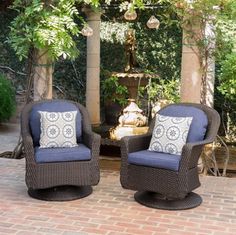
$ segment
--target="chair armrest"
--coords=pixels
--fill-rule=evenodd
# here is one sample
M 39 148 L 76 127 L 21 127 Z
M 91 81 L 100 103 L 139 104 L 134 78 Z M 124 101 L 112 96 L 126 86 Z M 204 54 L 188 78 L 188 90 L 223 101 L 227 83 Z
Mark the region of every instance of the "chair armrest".
M 94 151 L 99 154 L 101 141 L 101 136 L 94 132 L 90 131 L 88 132 L 84 131 L 83 134 L 83 142 L 88 148 L 92 149 L 92 152 L 94 152 Z
M 207 138 L 201 141 L 190 143 L 186 143 L 186 144 L 188 148 L 192 148 L 198 146 L 200 146 L 212 143 L 215 141 L 215 138 L 209 138 L 211 137 Z
M 202 149 L 204 145 L 212 143 L 215 140 L 211 138 L 207 138 L 207 139 L 201 141 L 190 143 L 186 143 L 183 147 L 181 160 L 180 164 L 180 168 L 184 169 L 188 168 L 192 168 L 197 166 L 199 157 L 200 157 L 202 150 Z
M 148 149 L 152 135 L 151 133 L 147 133 L 147 134 L 131 136 L 127 136 L 122 138 L 121 141 L 121 147 L 122 153 L 124 150 L 127 154 L 129 153 L 138 151 Z
M 28 163 L 30 162 L 31 163 L 35 163 L 34 152 L 33 140 L 30 134 L 26 133 L 22 133 L 23 146 L 25 154 L 25 158 Z

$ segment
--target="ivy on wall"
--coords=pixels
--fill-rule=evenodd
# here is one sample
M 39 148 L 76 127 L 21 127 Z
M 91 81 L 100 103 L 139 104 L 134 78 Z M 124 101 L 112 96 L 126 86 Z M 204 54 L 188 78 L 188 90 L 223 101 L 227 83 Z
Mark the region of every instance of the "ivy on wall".
M 25 71 L 25 61 L 21 61 L 20 63 L 16 57 L 15 53 L 10 46 L 6 43 L 7 37 L 10 31 L 9 25 L 15 16 L 14 12 L 10 10 L 2 12 L 1 11 L 0 18 L 0 33 L 1 31 L 0 38 L 0 68 L 1 72 L 7 75 L 11 78 L 16 88 L 20 89 L 24 89 L 24 85 L 25 81 L 25 77 L 23 74 Z
M 116 9 L 112 9 L 107 10 L 103 19 L 101 34 L 102 41 L 101 46 L 101 67 L 106 70 L 120 72 L 124 71 L 125 62 L 124 47 L 124 32 L 129 28 L 135 29 L 137 45 L 137 59 L 143 71 L 148 71 L 159 74 L 162 79 L 179 79 L 180 77 L 181 58 L 182 40 L 182 31 L 178 24 L 175 13 L 170 8 L 166 7 L 152 10 L 150 9 L 138 12 L 138 19 L 134 22 L 129 23 L 125 22 L 121 16 L 117 14 Z M 152 14 L 154 15 L 160 20 L 161 24 L 159 29 L 155 30 L 147 28 L 146 23 Z M 106 19 L 113 19 L 109 21 Z M 115 17 L 111 17 L 115 15 Z
M 149 71 L 160 74 L 163 79 L 179 79 L 180 75 L 181 45 L 181 41 L 182 33 L 178 24 L 171 20 L 172 24 L 166 23 L 166 18 L 171 17 L 175 17 L 173 12 L 169 12 L 169 8 L 140 11 L 138 13 L 138 19 L 134 22 L 128 22 L 123 20 L 123 14 L 116 9 L 109 8 L 102 17 L 101 30 L 101 77 L 103 80 L 103 70 L 116 71 L 120 72 L 124 70 L 125 65 L 124 44 L 124 32 L 130 27 L 135 29 L 138 46 L 137 53 L 137 57 L 143 71 Z M 85 99 L 86 65 L 86 38 L 81 38 L 77 42 L 77 47 L 80 52 L 79 56 L 73 61 L 60 59 L 55 63 L 54 82 L 54 87 L 59 95 L 61 97 L 79 101 L 84 103 Z M 5 42 L 9 31 L 9 27 L 7 27 L 15 16 L 12 10 L 8 10 L 0 15 L 1 25 L 1 32 L 5 32 L 0 35 L 0 48 L 2 52 L 0 56 L 0 65 L 7 65 L 17 71 L 25 71 L 25 63 L 23 59 L 22 63 L 18 61 L 13 50 Z M 160 30 L 151 30 L 146 27 L 146 23 L 148 19 L 153 13 L 161 22 Z M 18 76 L 14 80 L 25 88 L 24 76 Z

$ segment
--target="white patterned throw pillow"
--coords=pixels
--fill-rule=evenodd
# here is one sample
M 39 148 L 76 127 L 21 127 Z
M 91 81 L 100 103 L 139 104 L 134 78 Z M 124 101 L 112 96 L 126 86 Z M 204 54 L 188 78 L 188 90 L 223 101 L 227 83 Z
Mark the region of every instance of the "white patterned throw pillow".
M 192 121 L 192 117 L 175 117 L 165 116 L 158 114 L 156 116 L 155 124 L 150 144 L 148 150 L 152 151 L 168 153 L 177 155 L 181 155 L 183 146 L 185 145 L 187 138 L 190 126 Z
M 77 111 L 63 112 L 53 112 L 39 111 L 40 115 L 41 132 L 40 139 L 40 148 L 44 148 L 65 147 L 74 147 L 78 145 L 76 141 L 76 119 Z

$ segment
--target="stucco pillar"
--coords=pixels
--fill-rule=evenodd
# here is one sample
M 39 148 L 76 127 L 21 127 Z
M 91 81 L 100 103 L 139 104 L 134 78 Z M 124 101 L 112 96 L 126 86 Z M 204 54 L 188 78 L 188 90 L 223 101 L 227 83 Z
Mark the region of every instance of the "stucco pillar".
M 198 54 L 198 49 L 196 45 L 195 46 L 195 41 L 190 39 L 184 29 L 183 30 L 183 40 L 182 53 L 181 74 L 181 86 L 180 91 L 181 101 L 183 102 L 187 102 L 200 103 L 201 97 L 201 75 L 200 62 Z M 193 28 L 196 34 L 197 33 L 199 28 L 199 24 L 198 26 L 197 23 L 193 27 Z
M 86 107 L 89 113 L 92 125 L 100 125 L 100 32 L 101 12 L 95 12 L 90 9 L 84 9 L 87 16 L 87 22 L 89 26 L 93 29 L 93 35 L 87 38 L 87 55 L 86 90 Z

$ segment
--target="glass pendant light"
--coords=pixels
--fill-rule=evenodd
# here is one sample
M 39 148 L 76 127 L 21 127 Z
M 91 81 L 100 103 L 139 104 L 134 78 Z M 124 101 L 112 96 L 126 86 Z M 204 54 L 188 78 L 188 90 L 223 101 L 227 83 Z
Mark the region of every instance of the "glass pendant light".
M 93 35 L 93 30 L 90 26 L 89 28 L 89 25 L 86 25 L 82 28 L 81 33 L 83 36 L 89 37 Z
M 137 14 L 135 10 L 130 11 L 132 10 L 127 10 L 124 15 L 124 18 L 127 20 L 131 21 L 136 19 L 137 18 Z
M 151 29 L 158 29 L 160 25 L 160 22 L 153 14 L 147 22 L 147 27 Z

